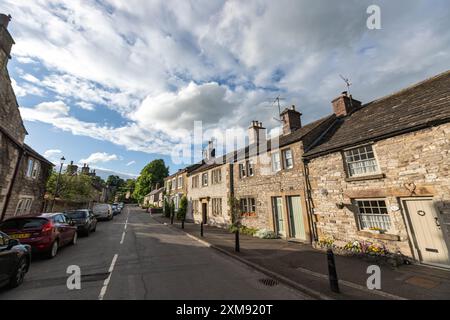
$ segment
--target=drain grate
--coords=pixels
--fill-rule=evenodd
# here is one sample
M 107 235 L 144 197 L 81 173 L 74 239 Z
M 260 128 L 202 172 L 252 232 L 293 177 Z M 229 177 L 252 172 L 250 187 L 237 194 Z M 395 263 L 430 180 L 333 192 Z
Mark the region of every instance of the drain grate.
M 263 279 L 259 279 L 258 281 L 264 285 L 266 286 L 273 287 L 279 284 L 279 282 L 271 278 L 265 278 Z

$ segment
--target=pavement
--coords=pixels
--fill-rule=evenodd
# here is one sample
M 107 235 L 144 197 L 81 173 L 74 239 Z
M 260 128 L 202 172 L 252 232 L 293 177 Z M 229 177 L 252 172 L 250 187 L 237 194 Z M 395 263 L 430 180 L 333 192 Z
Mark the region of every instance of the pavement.
M 87 237 L 80 237 L 76 245 L 62 248 L 54 259 L 48 260 L 34 257 L 29 271 L 20 287 L 13 289 L 0 289 L 0 300 L 23 299 L 29 300 L 40 299 L 79 300 L 135 300 L 139 299 L 174 300 L 239 300 L 243 299 L 254 300 L 309 300 L 313 298 L 234 259 L 215 250 L 208 245 L 181 231 L 161 223 L 138 207 L 126 206 L 122 213 L 111 221 L 99 222 L 96 232 Z M 80 266 L 81 272 L 81 290 L 69 290 L 66 283 L 69 276 L 66 272 L 70 265 Z
M 381 273 L 381 289 L 368 290 L 367 281 L 371 274 L 367 273 L 368 267 L 374 264 L 355 257 L 335 256 L 336 267 L 339 280 L 340 293 L 335 293 L 330 290 L 328 276 L 328 267 L 326 253 L 312 248 L 311 246 L 279 239 L 261 239 L 240 234 L 240 252 L 235 252 L 235 235 L 226 230 L 212 226 L 204 225 L 204 236 L 200 237 L 200 225 L 192 223 L 185 223 L 185 229 L 181 230 L 181 223 L 176 221 L 170 226 L 170 219 L 166 218 L 161 215 L 153 215 L 154 219 L 180 232 L 184 232 L 226 255 L 234 258 L 273 278 L 314 298 L 320 299 L 391 300 L 403 300 L 407 299 L 420 300 L 437 300 L 450 299 L 450 270 L 434 268 L 421 265 L 403 265 L 395 268 L 389 265 L 379 265 Z

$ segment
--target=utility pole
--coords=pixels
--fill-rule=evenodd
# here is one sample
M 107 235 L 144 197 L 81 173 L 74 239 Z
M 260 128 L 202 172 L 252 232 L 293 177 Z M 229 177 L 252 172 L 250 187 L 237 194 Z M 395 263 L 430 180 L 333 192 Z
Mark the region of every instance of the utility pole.
M 58 196 L 58 191 L 60 179 L 64 162 L 66 160 L 63 155 L 63 157 L 60 160 L 60 167 L 59 172 L 56 183 L 55 190 L 51 207 L 51 212 L 53 212 L 54 208 L 55 201 L 56 199 L 57 194 Z

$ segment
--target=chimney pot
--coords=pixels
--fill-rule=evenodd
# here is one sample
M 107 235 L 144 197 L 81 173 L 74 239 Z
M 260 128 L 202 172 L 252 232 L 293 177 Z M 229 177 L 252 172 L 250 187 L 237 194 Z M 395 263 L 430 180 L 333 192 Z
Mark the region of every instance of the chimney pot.
M 291 109 L 287 108 L 279 115 L 281 116 L 283 123 L 283 135 L 286 135 L 291 133 L 300 128 L 301 128 L 301 113 L 295 110 L 295 106 L 293 105 L 292 105 Z
M 333 108 L 334 112 L 337 117 L 344 117 L 348 115 L 349 115 L 356 110 L 361 107 L 361 102 L 357 100 L 353 99 L 352 95 L 349 95 L 347 91 L 343 91 L 341 95 L 333 100 L 332 103 Z

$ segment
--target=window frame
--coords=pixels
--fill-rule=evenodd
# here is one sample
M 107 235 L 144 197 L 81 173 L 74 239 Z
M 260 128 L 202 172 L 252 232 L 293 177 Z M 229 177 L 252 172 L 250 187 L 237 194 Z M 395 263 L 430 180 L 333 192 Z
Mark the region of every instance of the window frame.
M 256 198 L 251 196 L 246 196 L 248 197 L 241 197 L 239 201 L 241 211 L 241 215 L 252 214 L 256 214 Z
M 183 187 L 183 176 L 179 176 L 177 179 L 177 187 L 178 189 L 182 189 Z
M 360 145 L 356 146 L 342 150 L 342 156 L 344 164 L 344 167 L 347 178 L 355 178 L 371 176 L 381 174 L 381 170 L 379 164 L 378 158 L 373 143 L 369 144 Z M 350 168 L 350 164 L 361 163 L 369 160 L 373 160 L 375 165 L 375 171 L 362 173 L 358 174 L 352 174 L 351 171 L 355 169 Z M 348 158 L 356 155 L 353 154 L 351 155 L 346 155 L 350 152 L 364 148 L 366 156 L 369 152 L 366 150 L 367 146 L 371 148 L 371 153 L 373 154 L 373 158 L 369 158 L 362 160 L 348 162 Z M 360 167 L 357 169 L 361 169 L 367 170 L 365 166 L 364 167 Z M 360 158 L 362 153 L 358 153 L 358 155 Z
M 273 173 L 276 173 L 281 171 L 282 169 L 282 161 L 280 152 L 279 150 L 275 152 L 272 152 L 271 155 L 271 168 Z M 274 156 L 277 156 L 278 158 L 277 162 L 274 161 Z M 278 169 L 277 169 L 274 167 L 275 163 L 278 163 Z
M 255 175 L 255 171 L 254 162 L 253 160 L 248 160 L 247 159 L 246 164 L 247 177 L 253 177 Z
M 208 172 L 204 172 L 206 173 L 202 173 L 202 187 L 207 187 L 209 182 L 208 180 L 209 178 Z
M 15 211 L 14 216 L 19 216 L 24 215 L 30 213 L 31 209 L 34 199 L 31 197 L 19 197 L 19 200 L 16 206 L 16 210 Z
M 363 231 L 369 231 L 374 227 L 380 228 L 386 232 L 391 232 L 395 231 L 393 222 L 388 207 L 389 209 L 387 198 L 357 198 L 352 200 L 357 209 L 357 212 L 355 212 L 357 225 L 358 226 L 358 230 Z M 373 221 L 363 222 L 361 217 L 370 217 L 368 216 L 375 217 L 387 217 L 384 219 L 380 219 L 381 221 L 376 221 L 375 223 L 380 225 L 387 224 L 388 228 L 382 228 L 378 226 L 371 226 L 365 227 L 362 225 L 366 224 L 373 223 Z M 361 209 L 369 209 L 369 208 L 373 211 L 374 208 L 380 209 L 384 208 L 386 212 L 384 213 L 361 213 Z M 363 207 L 360 206 L 359 202 L 370 202 L 369 207 L 366 207 L 363 203 Z M 377 207 L 373 207 L 371 202 L 377 201 Z M 384 202 L 384 207 L 379 205 L 379 202 Z M 383 220 L 388 220 L 384 222 Z
M 211 172 L 211 184 L 220 184 L 222 181 L 222 169 L 220 168 L 216 169 L 213 169 Z
M 286 148 L 281 150 L 282 156 L 282 166 L 284 170 L 294 169 L 294 160 L 293 153 L 291 148 Z M 287 160 L 290 159 L 286 157 L 286 153 L 289 152 L 290 154 L 290 158 L 291 164 L 289 167 L 287 164 Z

